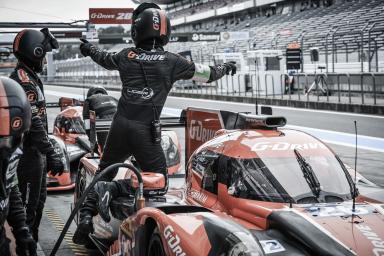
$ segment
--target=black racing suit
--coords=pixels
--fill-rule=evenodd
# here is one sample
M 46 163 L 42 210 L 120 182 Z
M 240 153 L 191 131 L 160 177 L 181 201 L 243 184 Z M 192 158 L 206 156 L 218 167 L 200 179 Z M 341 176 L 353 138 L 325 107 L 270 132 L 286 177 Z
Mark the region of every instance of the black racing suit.
M 20 159 L 17 171 L 20 191 L 22 195 L 22 199 L 26 209 L 27 218 L 26 223 L 30 228 L 36 241 L 38 238 L 38 230 L 42 215 L 47 193 L 46 190 L 46 156 L 52 161 L 60 161 L 55 158 L 55 153 L 53 145 L 49 141 L 47 133 L 47 119 L 45 99 L 43 91 L 43 85 L 37 74 L 25 65 L 18 63 L 18 65 L 9 77 L 19 83 L 25 91 L 28 99 L 31 105 L 32 115 L 32 120 L 30 130 L 25 135 L 23 146 L 23 154 Z
M 15 153 L 11 156 L 5 152 L 0 152 L 0 176 L 1 174 L 0 183 L 0 256 L 6 256 L 10 255 L 9 240 L 5 234 L 4 222 L 5 224 L 6 219 L 14 231 L 19 230 L 26 227 L 26 216 L 21 197 L 17 184 L 17 176 L 16 171 L 18 159 L 21 153 L 21 152 L 18 148 Z
M 139 48 L 127 48 L 116 54 L 104 52 L 93 46 L 91 47 L 90 56 L 96 63 L 109 70 L 118 70 L 122 83 L 122 94 L 119 100 L 117 111 L 114 117 L 99 166 L 99 171 L 114 163 L 123 162 L 128 156 L 133 155 L 138 163 L 142 170 L 167 174 L 165 156 L 160 144 L 153 141 L 151 130 L 151 123 L 160 116 L 163 107 L 174 82 L 181 80 L 192 79 L 203 82 L 212 82 L 224 76 L 226 72 L 225 65 L 220 65 L 211 67 L 191 62 L 179 55 L 165 51 L 160 47 L 150 51 Z M 97 214 L 95 194 L 93 190 L 88 196 L 81 210 L 80 216 L 93 215 Z M 129 185 L 121 179 L 117 184 L 119 194 L 129 193 Z M 117 169 L 104 177 L 105 181 L 110 181 L 115 177 Z
M 90 115 L 89 111 L 94 111 L 97 118 L 104 119 L 112 119 L 113 115 L 116 113 L 117 109 L 118 100 L 111 96 L 103 94 L 96 94 L 87 98 L 84 103 L 83 110 L 83 118 L 87 135 L 90 137 Z M 97 133 L 97 139 L 98 143 L 101 149 L 103 149 L 107 138 L 107 134 L 101 133 Z

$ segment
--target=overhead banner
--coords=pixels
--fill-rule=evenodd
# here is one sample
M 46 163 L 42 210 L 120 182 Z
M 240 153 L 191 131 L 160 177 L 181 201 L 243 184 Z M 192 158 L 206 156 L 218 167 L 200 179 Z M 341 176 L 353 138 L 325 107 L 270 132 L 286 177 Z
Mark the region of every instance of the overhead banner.
M 244 41 L 249 40 L 249 31 L 239 31 L 235 32 L 221 32 L 220 35 L 220 40 L 223 41 Z
M 133 8 L 90 8 L 89 11 L 89 22 L 93 24 L 131 24 L 132 22 L 132 16 Z

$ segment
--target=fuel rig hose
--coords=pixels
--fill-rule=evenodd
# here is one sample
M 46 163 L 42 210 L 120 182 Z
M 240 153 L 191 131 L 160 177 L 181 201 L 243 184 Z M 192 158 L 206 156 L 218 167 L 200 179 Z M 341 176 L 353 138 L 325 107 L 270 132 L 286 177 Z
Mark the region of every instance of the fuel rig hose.
M 65 225 L 50 254 L 50 256 L 52 256 L 56 255 L 57 251 L 59 248 L 61 244 L 63 239 L 67 232 L 74 218 L 80 207 L 83 203 L 85 199 L 89 192 L 100 179 L 108 173 L 117 168 L 124 167 L 129 169 L 133 171 L 135 174 L 138 180 L 139 186 L 139 197 L 142 198 L 143 196 L 143 182 L 142 177 L 138 169 L 132 165 L 131 164 L 123 163 L 117 163 L 112 165 L 111 165 L 106 168 L 94 177 L 92 181 L 88 187 L 85 190 L 83 194 L 80 199 L 76 202 L 75 206 L 70 215 Z

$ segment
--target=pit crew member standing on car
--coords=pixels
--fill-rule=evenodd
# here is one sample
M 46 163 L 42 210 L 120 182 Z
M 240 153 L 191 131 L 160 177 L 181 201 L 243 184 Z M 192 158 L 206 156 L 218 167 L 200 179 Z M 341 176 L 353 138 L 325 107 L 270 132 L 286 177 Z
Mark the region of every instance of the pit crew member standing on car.
M 227 74 L 236 72 L 236 67 L 233 62 L 215 66 L 208 66 L 194 63 L 189 61 L 177 54 L 165 51 L 163 47 L 168 43 L 171 31 L 170 21 L 166 14 L 158 5 L 151 3 L 143 3 L 134 10 L 132 17 L 131 35 L 136 47 L 127 48 L 115 54 L 102 51 L 84 40 L 80 47 L 83 56 L 90 56 L 96 63 L 109 70 L 119 70 L 122 85 L 122 94 L 118 104 L 117 112 L 114 117 L 100 163 L 99 171 L 114 163 L 122 162 L 130 155 L 134 156 L 142 170 L 163 173 L 167 179 L 166 160 L 160 142 L 161 138 L 159 118 L 168 94 L 174 82 L 178 80 L 192 79 L 199 82 L 211 82 L 219 79 Z M 87 234 L 93 231 L 92 216 L 97 214 L 97 196 L 93 190 L 88 196 L 80 212 L 80 221 L 73 239 L 75 243 L 82 244 L 87 243 Z M 125 193 L 129 185 L 122 183 L 110 183 L 103 183 L 106 187 L 99 186 L 99 192 L 111 189 L 113 194 Z M 111 173 L 105 180 L 111 181 L 116 173 Z
M 24 132 L 29 129 L 31 121 L 31 111 L 30 106 L 22 88 L 14 81 L 8 78 L 0 77 L 0 255 L 5 256 L 11 255 L 9 244 L 9 239 L 6 237 L 4 224 L 6 220 L 12 228 L 12 231 L 16 240 L 16 249 L 17 255 L 36 255 L 36 244 L 29 231 L 29 229 L 25 222 L 26 216 L 17 184 L 17 176 L 16 171 L 18 159 L 21 153 L 19 147 L 22 141 Z
M 108 95 L 108 93 L 104 87 L 100 86 L 94 86 L 89 89 L 87 93 L 87 98 L 84 102 L 83 109 L 83 118 L 87 135 L 90 136 L 90 111 L 94 111 L 97 118 L 104 119 L 111 119 L 116 112 L 117 108 L 118 100 L 112 96 Z M 106 140 L 106 136 L 101 134 L 97 134 L 98 138 L 97 137 L 100 153 L 105 145 Z
M 38 230 L 46 197 L 46 171 L 45 167 L 54 175 L 61 174 L 64 167 L 59 155 L 55 151 L 47 136 L 47 118 L 43 85 L 37 74 L 42 72 L 46 53 L 58 48 L 58 43 L 48 29 L 44 27 L 41 31 L 28 29 L 20 31 L 16 36 L 13 45 L 13 52 L 18 60 L 17 66 L 10 77 L 19 83 L 24 90 L 31 107 L 32 113 L 32 119 L 31 128 L 25 136 L 25 140 L 23 144 L 23 154 L 21 157 L 17 171 L 20 191 L 26 208 L 27 219 L 26 221 L 32 232 L 36 242 L 38 239 Z

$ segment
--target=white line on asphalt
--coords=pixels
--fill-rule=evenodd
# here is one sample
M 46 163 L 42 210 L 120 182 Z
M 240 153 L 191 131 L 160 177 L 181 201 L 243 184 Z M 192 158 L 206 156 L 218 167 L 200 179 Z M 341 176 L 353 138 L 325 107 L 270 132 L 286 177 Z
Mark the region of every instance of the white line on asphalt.
M 377 118 L 384 119 L 384 116 L 376 115 L 362 114 L 356 113 L 340 112 L 323 110 L 319 110 L 300 108 L 289 107 L 279 106 L 272 106 L 272 108 L 277 109 L 282 109 L 294 111 L 309 112 L 322 113 L 326 114 L 339 115 L 351 116 L 360 117 L 364 117 Z M 232 102 L 216 100 L 214 102 L 221 104 L 227 104 L 239 106 L 248 106 L 252 108 L 252 111 L 255 107 L 255 104 L 236 102 Z M 188 102 L 189 101 L 212 102 L 212 100 L 202 99 L 188 98 Z M 168 98 L 179 100 L 181 99 L 180 97 L 170 96 Z M 83 88 L 72 87 L 70 88 L 76 89 L 83 90 Z M 119 93 L 121 92 L 113 91 L 108 91 L 111 92 L 115 93 Z M 259 106 L 266 106 L 268 105 L 263 105 L 259 104 Z M 69 87 L 59 86 L 64 88 L 68 88 Z M 55 94 L 55 96 L 61 96 L 56 94 Z M 49 90 L 51 92 L 55 92 L 50 90 Z
M 285 127 L 301 130 L 309 133 L 328 143 L 350 147 L 354 147 L 354 135 L 352 134 L 320 129 L 300 126 L 288 125 Z M 358 148 L 370 150 L 378 152 L 384 152 L 384 139 L 370 136 L 358 135 Z M 81 99 L 83 98 L 83 95 L 47 90 L 44 92 L 48 95 L 70 97 Z M 177 108 L 164 107 L 162 114 L 170 116 L 179 116 L 182 110 Z M 219 102 L 228 104 L 241 104 L 238 103 L 219 101 Z M 377 118 L 384 118 L 384 117 L 374 116 L 370 116 Z M 192 100 L 196 101 L 198 99 L 188 99 L 188 101 Z M 241 103 L 242 105 L 254 105 Z M 360 115 L 356 114 L 346 113 L 352 115 Z M 365 116 L 364 114 L 359 116 Z M 333 112 L 328 112 L 333 114 Z M 316 112 L 317 110 L 312 111 Z
M 300 108 L 277 106 L 274 105 L 270 107 L 274 108 L 272 109 L 283 109 L 295 111 L 310 112 L 323 113 L 328 114 L 339 115 L 343 115 L 361 117 L 381 118 L 384 119 L 384 116 L 375 115 L 363 114 L 354 113 L 342 112 L 331 111 L 321 110 L 308 109 Z M 231 105 L 244 106 L 249 106 L 253 108 L 252 111 L 255 107 L 255 104 L 236 102 L 232 102 L 224 101 L 214 100 L 215 103 L 227 104 Z M 201 101 L 208 102 L 212 103 L 212 100 L 202 99 L 188 98 L 188 101 Z M 178 97 L 170 96 L 167 98 L 177 99 L 181 99 L 181 97 Z M 259 104 L 259 106 L 269 106 L 271 105 L 263 105 Z
M 326 143 L 344 146 L 349 147 L 355 147 L 355 135 L 353 134 L 333 131 L 314 128 L 300 126 L 290 125 L 285 125 L 286 128 L 298 130 L 306 132 L 320 139 Z M 368 136 L 362 135 L 358 135 L 358 148 L 363 149 L 379 152 L 384 152 L 384 139 L 382 138 Z M 162 114 L 169 116 L 179 116 L 182 110 L 180 109 L 165 107 L 164 106 Z

